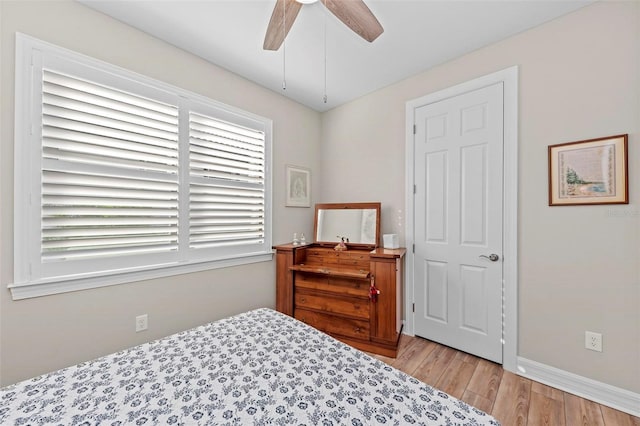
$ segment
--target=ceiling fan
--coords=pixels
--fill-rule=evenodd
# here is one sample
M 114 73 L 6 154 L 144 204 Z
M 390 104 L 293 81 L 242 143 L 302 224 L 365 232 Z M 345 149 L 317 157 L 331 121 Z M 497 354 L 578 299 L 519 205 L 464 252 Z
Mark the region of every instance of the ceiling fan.
M 379 22 L 370 10 L 362 0 L 320 0 L 324 5 L 331 12 L 348 27 L 364 39 L 370 42 L 374 41 L 384 30 Z M 267 30 L 263 46 L 263 50 L 278 50 L 282 44 L 298 14 L 303 4 L 313 3 L 318 0 L 277 0 Z

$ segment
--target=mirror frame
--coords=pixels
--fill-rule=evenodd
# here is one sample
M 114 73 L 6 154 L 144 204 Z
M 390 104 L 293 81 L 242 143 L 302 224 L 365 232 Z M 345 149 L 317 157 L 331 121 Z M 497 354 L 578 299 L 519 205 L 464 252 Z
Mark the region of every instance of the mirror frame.
M 381 204 L 380 202 L 362 202 L 360 203 L 321 203 L 315 204 L 314 231 L 314 243 L 321 245 L 329 245 L 334 246 L 338 243 L 334 241 L 329 242 L 325 241 L 317 241 L 318 229 L 318 224 L 319 210 L 334 210 L 357 209 L 376 209 L 376 234 L 375 244 L 353 243 L 346 243 L 349 248 L 365 248 L 376 249 L 380 244 L 380 226 Z

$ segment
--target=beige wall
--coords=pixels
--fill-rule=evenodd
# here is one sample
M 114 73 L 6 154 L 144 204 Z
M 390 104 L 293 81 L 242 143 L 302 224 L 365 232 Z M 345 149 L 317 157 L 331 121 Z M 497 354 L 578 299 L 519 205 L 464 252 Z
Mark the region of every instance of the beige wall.
M 224 269 L 14 302 L 6 286 L 13 280 L 13 124 L 15 31 L 20 32 L 157 79 L 273 120 L 274 243 L 289 242 L 293 231 L 312 233 L 312 215 L 311 209 L 284 208 L 284 164 L 293 164 L 309 167 L 316 176 L 319 154 L 320 114 L 123 24 L 73 1 L 1 1 L 0 6 L 1 55 L 0 76 L 1 101 L 0 108 L 0 236 L 0 384 L 4 385 L 197 325 L 255 307 L 275 307 L 274 262 Z M 149 314 L 149 331 L 134 333 L 134 317 L 143 313 Z M 312 194 L 318 193 L 313 182 Z
M 405 197 L 405 105 L 407 101 L 514 65 L 519 66 L 519 356 L 634 392 L 640 392 L 640 188 L 638 184 L 640 125 L 640 1 L 598 3 L 420 74 L 323 114 L 322 167 L 319 201 L 381 200 L 384 206 L 382 232 L 403 234 Z M 547 195 L 547 145 L 619 134 L 629 133 L 630 204 L 625 206 L 548 207 Z M 603 333 L 604 351 L 600 353 L 584 350 L 584 330 Z

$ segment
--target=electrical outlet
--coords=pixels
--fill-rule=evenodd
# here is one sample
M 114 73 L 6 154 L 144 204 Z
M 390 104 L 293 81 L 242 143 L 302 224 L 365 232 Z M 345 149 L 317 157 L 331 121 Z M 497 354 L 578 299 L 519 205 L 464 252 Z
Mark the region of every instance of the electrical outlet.
M 602 352 L 602 334 L 588 331 L 585 331 L 585 348 L 591 350 L 595 351 Z
M 148 329 L 148 316 L 149 315 L 145 314 L 144 315 L 140 315 L 135 318 L 135 330 L 136 332 L 140 332 Z

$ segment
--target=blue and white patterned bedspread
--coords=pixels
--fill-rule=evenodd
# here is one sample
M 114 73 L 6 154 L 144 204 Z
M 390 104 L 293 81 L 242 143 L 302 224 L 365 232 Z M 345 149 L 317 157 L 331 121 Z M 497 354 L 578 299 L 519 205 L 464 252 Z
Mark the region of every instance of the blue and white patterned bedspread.
M 43 424 L 68 425 L 157 425 L 268 425 L 368 425 L 375 424 L 398 425 L 418 424 L 437 425 L 499 425 L 494 418 L 292 318 L 268 309 L 259 309 L 215 322 L 88 362 L 15 384 L 0 390 L 0 425 L 30 425 Z

